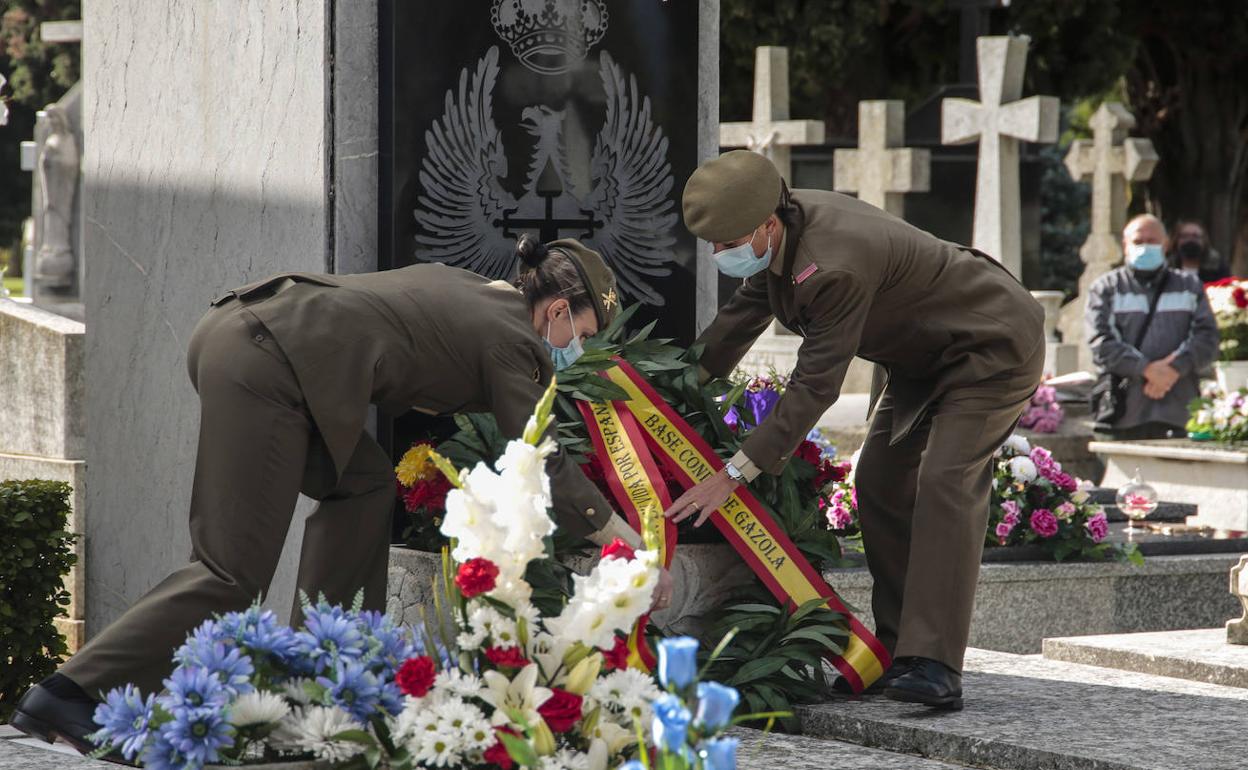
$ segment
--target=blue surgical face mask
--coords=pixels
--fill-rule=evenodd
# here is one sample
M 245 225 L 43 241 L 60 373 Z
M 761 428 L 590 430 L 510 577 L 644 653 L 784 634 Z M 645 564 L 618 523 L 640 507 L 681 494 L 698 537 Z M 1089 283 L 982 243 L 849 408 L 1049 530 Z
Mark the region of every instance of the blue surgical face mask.
M 572 337 L 569 343 L 563 347 L 555 347 L 551 342 L 549 336 L 549 321 L 546 337 L 544 341 L 549 352 L 556 371 L 561 371 L 573 365 L 583 354 L 583 349 L 580 337 L 576 330 L 570 310 L 568 316 L 572 332 Z
M 758 257 L 754 252 L 752 245 L 757 229 L 751 235 L 750 240 L 737 246 L 725 249 L 715 254 L 715 258 L 719 271 L 728 276 L 738 278 L 747 278 L 766 268 L 772 257 L 771 238 L 768 234 L 768 246 L 762 257 Z
M 1151 272 L 1159 269 L 1164 265 L 1165 259 L 1161 244 L 1133 244 L 1128 247 L 1126 258 L 1127 264 L 1134 269 L 1143 272 Z

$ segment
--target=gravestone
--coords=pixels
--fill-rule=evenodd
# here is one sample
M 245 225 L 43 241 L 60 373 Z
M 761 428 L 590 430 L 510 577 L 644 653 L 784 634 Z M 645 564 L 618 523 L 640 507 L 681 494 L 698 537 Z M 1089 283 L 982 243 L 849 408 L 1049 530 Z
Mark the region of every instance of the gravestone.
M 1021 99 L 1028 37 L 980 37 L 977 41 L 979 80 L 979 102 L 962 98 L 947 98 L 942 101 L 942 141 L 947 144 L 979 143 L 972 246 L 998 259 L 1016 276 L 1022 277 L 1021 226 L 1019 172 L 1019 142 L 1050 143 L 1057 140 L 1059 102 L 1055 97 L 1039 96 Z
M 896 99 L 859 102 L 859 132 L 857 149 L 836 150 L 834 154 L 834 191 L 856 193 L 859 199 L 899 217 L 904 217 L 904 193 L 927 192 L 930 188 L 930 150 L 904 147 L 904 102 Z
M 1227 622 L 1226 626 L 1227 642 L 1231 644 L 1248 645 L 1248 555 L 1246 555 L 1232 568 L 1229 574 L 1229 591 L 1241 605 L 1241 617 Z
M 56 624 L 73 652 L 84 640 L 85 599 L 86 511 L 86 416 L 84 365 L 84 324 L 30 305 L 0 298 L 0 391 L 5 397 L 4 407 L 0 409 L 0 480 L 46 479 L 68 483 L 72 489 L 69 529 L 80 536 L 73 547 L 78 560 L 64 580 L 71 600 Z
M 1083 340 L 1083 311 L 1091 284 L 1115 266 L 1122 258 L 1120 242 L 1126 219 L 1128 183 L 1148 180 L 1158 161 L 1158 155 L 1150 140 L 1142 138 L 1128 138 L 1127 133 L 1135 124 L 1135 119 L 1120 102 L 1104 102 L 1094 113 L 1089 123 L 1093 133 L 1093 140 L 1080 139 L 1073 141 L 1065 159 L 1066 168 L 1075 181 L 1091 180 L 1092 192 L 1091 231 L 1079 252 L 1085 267 L 1080 277 L 1078 297 L 1063 310 L 1062 328 L 1066 341 L 1080 341 L 1080 366 L 1088 370 L 1092 367 L 1091 354 Z
M 790 119 L 788 63 L 788 49 L 780 46 L 758 46 L 756 50 L 752 121 L 723 123 L 720 128 L 720 145 L 724 148 L 746 148 L 763 155 L 773 162 L 786 182 L 791 184 L 792 175 L 790 147 L 817 144 L 824 140 L 825 128 L 823 121 Z
M 715 115 L 702 107 L 718 84 L 717 57 L 707 55 L 718 18 L 717 3 L 637 3 L 620 0 L 532 3 L 519 0 L 472 0 L 454 5 L 387 3 L 382 20 L 387 48 L 383 74 L 389 81 L 383 113 L 383 189 L 390 198 L 382 251 L 382 266 L 438 261 L 504 280 L 515 272 L 514 240 L 526 231 L 546 240 L 574 236 L 600 252 L 616 273 L 624 303 L 642 302 L 640 322 L 657 319 L 659 333 L 691 343 L 698 323 L 698 269 L 694 239 L 680 224 L 680 196 L 686 178 L 715 149 L 702 134 Z
M 761 46 L 756 49 L 753 112 L 751 122 L 723 123 L 720 132 L 720 143 L 723 148 L 745 147 L 765 155 L 775 163 L 783 178 L 792 188 L 791 148 L 823 142 L 825 127 L 821 121 L 791 120 L 788 81 L 788 48 L 774 46 Z M 781 375 L 788 375 L 795 366 L 801 338 L 774 321 L 761 335 L 741 361 L 740 368 L 749 375 L 766 375 L 773 369 Z M 870 390 L 871 366 L 862 360 L 854 359 L 842 390 L 846 393 L 864 393 Z M 736 280 L 724 278 L 720 281 L 722 297 L 726 300 L 740 283 Z
M 84 115 L 84 250 L 90 269 L 83 286 L 90 332 L 86 340 L 86 411 L 92 419 L 87 439 L 87 631 L 94 634 L 190 556 L 187 516 L 196 449 L 200 405 L 186 375 L 185 345 L 209 301 L 225 290 L 279 271 L 354 272 L 376 269 L 378 51 L 376 2 L 333 3 L 325 1 L 256 3 L 243 18 L 232 6 L 188 0 L 94 0 L 83 5 Z M 284 616 L 293 598 L 294 563 L 309 502 L 301 500 L 267 604 Z

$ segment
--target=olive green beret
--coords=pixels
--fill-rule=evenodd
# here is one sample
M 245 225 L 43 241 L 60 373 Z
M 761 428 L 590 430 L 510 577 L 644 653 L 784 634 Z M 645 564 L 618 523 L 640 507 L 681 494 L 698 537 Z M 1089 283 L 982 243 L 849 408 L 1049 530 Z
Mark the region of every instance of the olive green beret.
M 598 252 L 587 247 L 576 239 L 561 239 L 546 244 L 547 249 L 560 251 L 568 255 L 575 266 L 588 289 L 600 330 L 605 329 L 618 314 L 620 302 L 616 289 L 616 280 L 613 272 Z
M 733 150 L 703 164 L 690 176 L 683 193 L 683 211 L 685 226 L 696 237 L 715 243 L 724 243 L 748 235 L 768 218 L 779 205 L 782 186 L 780 174 L 773 163 L 761 154 L 746 150 Z

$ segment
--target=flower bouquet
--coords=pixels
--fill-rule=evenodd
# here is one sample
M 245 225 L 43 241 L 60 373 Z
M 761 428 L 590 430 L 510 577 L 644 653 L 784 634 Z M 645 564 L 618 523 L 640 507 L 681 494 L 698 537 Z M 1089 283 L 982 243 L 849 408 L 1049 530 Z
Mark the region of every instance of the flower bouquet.
M 555 525 L 548 515 L 549 487 L 543 464 L 554 443 L 540 440 L 550 420 L 553 387 L 530 421 L 523 440 L 511 441 L 494 471 L 483 463 L 459 473 L 437 454 L 428 458 L 451 479 L 442 531 L 452 543 L 443 554 L 443 573 L 435 588 L 437 611 L 417 629 L 397 626 L 384 614 L 305 602 L 303 628 L 293 631 L 257 607 L 204 622 L 174 655 L 175 668 L 162 693 L 144 695 L 131 685 L 112 691 L 97 711 L 99 755 L 113 754 L 150 768 L 190 770 L 207 766 L 319 760 L 323 764 L 356 768 L 511 768 L 516 765 L 544 770 L 604 770 L 637 760 L 646 768 L 733 770 L 736 740 L 722 735 L 740 698 L 732 687 L 697 681 L 694 639 L 666 640 L 659 649 L 659 688 L 650 675 L 628 666 L 629 649 L 624 637 L 647 610 L 659 574 L 656 550 L 634 551 L 619 540 L 604 548 L 600 562 L 588 576 L 576 576 L 573 595 L 557 614 L 545 616 L 531 603 L 532 588 L 524 578 L 529 563 L 545 557 Z
M 1248 387 L 1227 393 L 1216 386 L 1206 387 L 1200 398 L 1194 400 L 1189 406 L 1190 418 L 1186 426 L 1189 436 L 1196 440 L 1211 440 L 1230 443 L 1248 441 Z
M 1024 437 L 1014 434 L 998 449 L 986 542 L 990 546 L 1040 545 L 1058 562 L 1069 558 L 1102 559 L 1110 556 L 1139 563 L 1143 560 L 1133 543 L 1113 544 L 1104 542 L 1110 533 L 1107 517 L 1100 505 L 1090 502 L 1090 496 L 1077 479 L 1065 472 L 1049 451 L 1040 446 L 1032 447 Z
M 1229 277 L 1206 285 L 1205 292 L 1216 319 L 1220 336 L 1220 361 L 1248 361 L 1248 279 Z
M 1102 559 L 1110 556 L 1140 564 L 1143 560 L 1134 544 L 1113 544 L 1104 542 L 1109 534 L 1108 520 L 1101 507 L 1091 502 L 1089 493 L 1081 488 L 1078 480 L 1063 471 L 1061 466 L 1044 447 L 1034 447 L 1021 435 L 1012 435 L 996 453 L 989 519 L 984 541 L 988 547 L 1030 545 L 1042 546 L 1058 562 L 1069 558 Z M 826 506 L 828 527 L 843 535 L 855 534 L 859 528 L 860 516 L 853 481 L 853 466 L 857 461 L 856 455 L 844 478 L 830 487 Z
M 1019 426 L 1037 433 L 1051 434 L 1058 431 L 1065 417 L 1064 411 L 1057 401 L 1056 389 L 1051 386 L 1041 385 L 1032 397 L 1028 407 L 1020 418 Z

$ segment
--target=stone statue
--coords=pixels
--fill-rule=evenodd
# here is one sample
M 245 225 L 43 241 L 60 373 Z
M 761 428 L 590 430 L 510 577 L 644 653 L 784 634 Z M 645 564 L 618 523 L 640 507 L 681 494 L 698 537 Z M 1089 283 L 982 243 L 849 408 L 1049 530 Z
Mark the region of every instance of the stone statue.
M 40 243 L 35 258 L 34 280 L 42 290 L 72 291 L 75 283 L 76 261 L 73 245 L 73 227 L 74 205 L 80 170 L 80 152 L 66 107 L 58 103 L 48 106 L 41 114 L 36 127 L 36 142 L 40 149 L 36 162 L 39 196 L 36 214 L 39 219 L 37 230 Z
M 1244 555 L 1236 565 L 1230 570 L 1229 590 L 1242 604 L 1242 617 L 1227 622 L 1227 643 L 1234 644 L 1248 645 L 1248 555 Z

